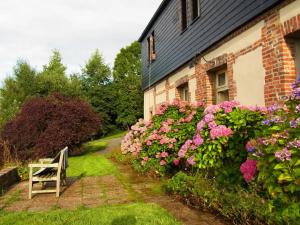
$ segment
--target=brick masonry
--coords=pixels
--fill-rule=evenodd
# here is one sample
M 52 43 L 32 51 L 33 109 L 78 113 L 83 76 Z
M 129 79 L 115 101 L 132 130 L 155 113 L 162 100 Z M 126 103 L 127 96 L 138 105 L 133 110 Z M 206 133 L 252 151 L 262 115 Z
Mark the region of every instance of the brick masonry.
M 169 90 L 175 88 L 175 97 L 179 98 L 177 87 L 184 83 L 188 82 L 192 79 L 196 78 L 196 87 L 195 100 L 204 102 L 207 104 L 213 104 L 216 98 L 214 89 L 215 79 L 212 75 L 217 69 L 225 69 L 227 73 L 229 92 L 229 99 L 232 100 L 237 96 L 237 89 L 233 74 L 233 66 L 237 58 L 257 49 L 262 47 L 263 66 L 265 70 L 265 79 L 264 94 L 265 104 L 268 106 L 282 101 L 286 95 L 288 95 L 291 89 L 290 85 L 296 78 L 295 55 L 295 50 L 294 43 L 287 37 L 292 33 L 300 30 L 300 14 L 296 15 L 281 24 L 279 10 L 290 3 L 294 2 L 294 0 L 286 0 L 280 4 L 239 29 L 213 46 L 201 55 L 195 57 L 195 74 L 191 75 L 183 75 L 172 85 L 169 84 L 169 78 L 166 79 L 165 89 L 159 93 L 156 93 L 155 86 L 153 95 L 154 101 L 153 113 L 158 106 L 156 103 L 156 96 L 166 92 L 166 101 L 170 102 Z M 205 55 L 214 50 L 235 37 L 239 35 L 246 30 L 260 22 L 261 21 L 265 22 L 261 31 L 261 35 L 260 39 L 248 46 L 236 52 L 223 54 L 208 61 L 205 60 Z M 175 74 L 183 68 L 188 66 L 192 63 L 188 63 L 170 75 Z
M 205 63 L 200 63 L 204 56 L 199 56 L 197 61 L 196 68 L 197 87 L 196 96 L 196 100 L 206 102 L 207 104 L 211 104 L 215 101 L 214 90 L 214 82 L 212 74 L 214 73 L 214 67 L 219 67 L 223 66 L 227 71 L 229 91 L 229 99 L 232 100 L 236 97 L 237 93 L 236 83 L 233 78 L 233 65 L 238 57 L 239 57 L 257 49 L 258 47 L 262 47 L 263 60 L 263 64 L 265 71 L 265 92 L 264 96 L 266 105 L 271 105 L 275 103 L 281 102 L 284 96 L 288 95 L 291 89 L 290 85 L 296 79 L 295 56 L 295 49 L 292 42 L 290 42 L 287 36 L 292 33 L 300 30 L 300 13 L 282 24 L 280 20 L 279 12 L 280 8 L 294 1 L 286 1 L 277 7 L 276 7 L 249 24 L 243 27 L 233 35 L 230 36 L 231 39 L 256 23 L 263 20 L 265 25 L 261 31 L 261 39 L 249 46 L 237 52 L 219 56 Z M 214 46 L 210 51 L 211 51 L 217 48 Z M 220 43 L 216 45 L 220 47 Z M 227 38 L 226 41 L 231 40 Z

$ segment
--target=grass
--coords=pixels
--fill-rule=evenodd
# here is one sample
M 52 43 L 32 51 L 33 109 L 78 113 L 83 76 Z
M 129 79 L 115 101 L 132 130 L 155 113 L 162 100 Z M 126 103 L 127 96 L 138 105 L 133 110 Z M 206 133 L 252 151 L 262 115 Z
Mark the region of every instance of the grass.
M 22 224 L 33 225 L 45 224 L 50 225 L 65 225 L 69 224 L 76 225 L 93 225 L 91 224 L 103 225 L 177 225 L 182 224 L 178 222 L 163 209 L 154 204 L 134 203 L 134 204 L 100 207 L 91 209 L 81 208 L 73 211 L 57 210 L 47 212 L 35 213 L 24 212 L 18 213 L 10 213 L 0 212 L 0 225 L 20 225 Z
M 20 200 L 20 196 L 22 192 L 23 191 L 20 190 L 16 191 L 13 193 L 4 197 L 3 198 L 3 204 L 4 205 L 0 206 L 0 210 L 4 209 L 3 208 L 8 206 Z
M 76 157 L 70 157 L 69 160 L 69 166 L 67 170 L 67 176 L 70 177 L 76 177 L 95 176 L 103 176 L 107 175 L 114 174 L 118 171 L 115 165 L 105 157 L 105 156 L 93 153 L 89 153 L 84 155 Z
M 117 169 L 115 165 L 108 159 L 104 156 L 96 153 L 95 152 L 103 150 L 108 144 L 108 141 L 114 138 L 121 137 L 124 135 L 124 132 L 119 132 L 119 133 L 97 140 L 91 141 L 84 144 L 82 148 L 85 148 L 85 154 L 80 156 L 72 157 L 69 158 L 69 166 L 67 170 L 67 176 L 72 177 L 98 176 L 102 176 L 109 175 L 117 173 Z

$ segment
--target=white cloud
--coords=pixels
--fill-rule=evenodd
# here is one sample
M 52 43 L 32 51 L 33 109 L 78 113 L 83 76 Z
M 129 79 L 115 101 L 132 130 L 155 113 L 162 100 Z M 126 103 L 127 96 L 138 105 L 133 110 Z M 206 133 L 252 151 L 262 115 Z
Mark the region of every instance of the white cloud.
M 29 61 L 32 66 L 38 69 L 47 63 L 53 49 L 57 49 L 61 52 L 64 62 L 68 67 L 68 72 L 79 72 L 81 67 L 87 60 L 93 51 L 97 48 L 101 51 L 108 64 L 113 65 L 114 58 L 120 49 L 138 38 L 156 10 L 161 2 L 161 0 L 111 0 L 107 1 L 103 0 L 0 0 L 0 82 L 10 73 L 17 60 L 21 58 Z

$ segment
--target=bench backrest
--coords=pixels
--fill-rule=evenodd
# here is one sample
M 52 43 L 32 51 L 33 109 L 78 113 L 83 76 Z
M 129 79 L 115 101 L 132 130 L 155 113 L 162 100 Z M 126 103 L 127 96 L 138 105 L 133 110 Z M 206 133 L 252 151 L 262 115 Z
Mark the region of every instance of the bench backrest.
M 58 166 L 58 172 L 60 175 L 61 171 L 67 170 L 66 169 L 68 166 L 68 147 L 66 147 L 58 153 L 53 159 L 50 163 L 49 161 L 50 164 L 56 163 L 60 164 Z M 43 168 L 33 174 L 36 175 L 43 175 L 48 173 L 54 170 L 51 169 L 53 168 Z

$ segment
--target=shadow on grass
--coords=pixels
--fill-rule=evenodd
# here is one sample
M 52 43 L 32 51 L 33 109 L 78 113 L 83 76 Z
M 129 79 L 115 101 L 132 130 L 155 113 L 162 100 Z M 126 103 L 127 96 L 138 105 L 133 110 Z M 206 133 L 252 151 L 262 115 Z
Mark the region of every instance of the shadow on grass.
M 137 222 L 136 218 L 134 217 L 136 216 L 130 215 L 125 215 L 127 216 L 122 216 L 113 220 L 111 224 L 112 225 L 135 225 Z

